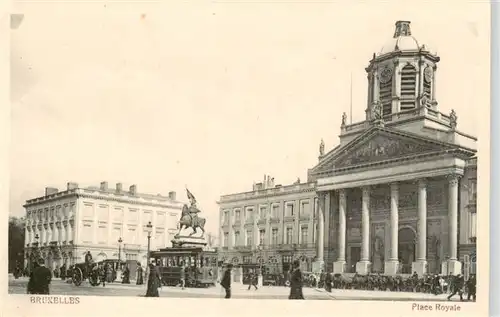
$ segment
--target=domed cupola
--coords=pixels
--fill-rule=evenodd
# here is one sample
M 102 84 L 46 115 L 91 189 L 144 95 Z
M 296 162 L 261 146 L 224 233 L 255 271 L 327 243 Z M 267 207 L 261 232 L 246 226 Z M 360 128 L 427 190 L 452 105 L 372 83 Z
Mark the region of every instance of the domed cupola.
M 418 51 L 420 48 L 419 44 L 415 37 L 411 36 L 410 21 L 397 21 L 396 24 L 396 28 L 392 39 L 385 44 L 381 50 L 379 55 L 390 53 L 396 51 Z
M 409 21 L 397 21 L 393 37 L 386 43 L 378 54 L 374 53 L 369 65 L 366 69 L 368 77 L 368 96 L 366 114 L 366 120 L 384 119 L 382 121 L 393 121 L 394 114 L 404 112 L 408 115 L 415 112 L 411 111 L 421 107 L 427 107 L 437 111 L 437 102 L 435 96 L 435 74 L 439 57 L 428 49 L 425 45 L 421 45 L 412 34 Z

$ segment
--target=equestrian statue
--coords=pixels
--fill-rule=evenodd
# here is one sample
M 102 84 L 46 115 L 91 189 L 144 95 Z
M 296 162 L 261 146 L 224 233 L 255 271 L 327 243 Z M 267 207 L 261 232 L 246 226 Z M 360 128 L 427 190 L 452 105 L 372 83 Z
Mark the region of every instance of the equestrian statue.
M 201 229 L 202 233 L 201 237 L 203 237 L 205 232 L 204 227 L 207 219 L 197 216 L 201 211 L 196 206 L 196 200 L 193 194 L 186 188 L 188 198 L 190 202 L 189 208 L 186 204 L 183 207 L 180 220 L 179 221 L 179 230 L 176 237 L 179 237 L 180 233 L 184 228 L 187 229 L 191 227 L 194 231 L 188 236 L 191 236 L 197 233 L 197 228 Z

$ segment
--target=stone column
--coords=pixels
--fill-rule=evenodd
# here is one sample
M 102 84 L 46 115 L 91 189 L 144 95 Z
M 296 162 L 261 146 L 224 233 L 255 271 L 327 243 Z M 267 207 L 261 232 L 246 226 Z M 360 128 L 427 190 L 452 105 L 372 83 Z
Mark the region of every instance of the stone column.
M 361 256 L 360 261 L 356 265 L 356 273 L 364 275 L 369 273 L 371 269 L 371 264 L 369 260 L 370 250 L 369 248 L 370 244 L 370 187 L 366 186 L 362 188 L 362 235 Z
M 418 182 L 418 214 L 417 237 L 417 255 L 416 262 L 412 262 L 412 272 L 416 272 L 420 277 L 427 272 L 426 250 L 427 238 L 427 190 L 427 183 L 425 179 L 420 179 Z
M 341 189 L 338 191 L 339 201 L 339 209 L 338 242 L 337 259 L 334 263 L 334 274 L 340 273 L 344 273 L 346 268 L 346 262 L 345 258 L 346 250 L 346 193 L 345 189 Z
M 391 183 L 390 187 L 391 191 L 391 199 L 390 222 L 390 252 L 388 261 L 385 262 L 384 274 L 389 275 L 393 275 L 397 274 L 398 270 L 398 231 L 399 227 L 398 210 L 399 192 L 399 188 L 398 183 Z
M 319 272 L 323 269 L 324 265 L 324 225 L 325 203 L 325 193 L 320 192 L 322 193 L 318 193 L 318 221 L 317 226 L 318 230 L 317 234 L 316 255 L 316 259 L 313 265 L 313 271 Z
M 457 255 L 458 243 L 457 238 L 458 240 L 458 195 L 459 175 L 450 175 L 448 179 L 449 181 L 449 192 L 448 196 L 449 202 L 448 211 L 449 233 L 449 258 L 447 267 L 448 269 L 448 274 L 452 274 L 455 275 L 461 273 L 461 263 L 458 259 Z
M 67 230 L 67 238 L 68 242 L 72 240 L 74 245 L 75 243 L 73 236 L 73 233 L 71 221 L 68 221 Z

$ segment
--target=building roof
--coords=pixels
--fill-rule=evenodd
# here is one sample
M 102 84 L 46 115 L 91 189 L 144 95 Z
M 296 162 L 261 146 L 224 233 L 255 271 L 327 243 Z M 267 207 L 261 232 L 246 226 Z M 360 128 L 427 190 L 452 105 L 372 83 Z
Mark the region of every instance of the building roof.
M 420 45 L 417 39 L 412 35 L 410 25 L 411 21 L 397 21 L 395 25 L 395 31 L 393 37 L 385 43 L 381 50 L 380 49 L 379 55 L 382 55 L 397 51 L 417 51 L 424 50 L 430 52 L 429 48 L 425 45 Z M 433 51 L 432 54 L 436 54 Z

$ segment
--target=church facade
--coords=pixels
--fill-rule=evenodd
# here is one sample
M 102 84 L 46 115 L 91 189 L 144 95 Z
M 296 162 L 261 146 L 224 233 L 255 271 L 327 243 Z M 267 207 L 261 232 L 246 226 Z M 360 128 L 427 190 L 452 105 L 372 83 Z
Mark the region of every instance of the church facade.
M 315 198 L 314 225 L 317 230 L 314 240 L 316 253 L 314 259 L 316 269 L 324 266 L 335 273 L 357 272 L 361 274 L 376 272 L 387 274 L 410 273 L 449 273 L 456 274 L 461 272 L 465 255 L 476 254 L 476 180 L 477 176 L 476 138 L 459 130 L 457 114 L 453 110 L 449 113 L 441 113 L 436 92 L 436 72 L 440 58 L 412 36 L 409 21 L 397 21 L 393 38 L 374 56 L 366 69 L 368 80 L 368 96 L 365 120 L 348 125 L 345 113 L 341 120 L 339 145 L 326 153 L 322 140 L 317 165 L 308 170 L 307 186 L 314 186 Z M 221 212 L 226 210 L 221 204 Z

